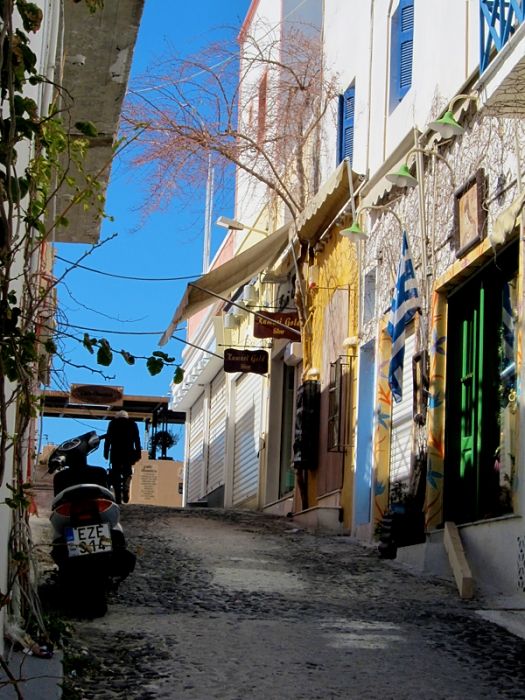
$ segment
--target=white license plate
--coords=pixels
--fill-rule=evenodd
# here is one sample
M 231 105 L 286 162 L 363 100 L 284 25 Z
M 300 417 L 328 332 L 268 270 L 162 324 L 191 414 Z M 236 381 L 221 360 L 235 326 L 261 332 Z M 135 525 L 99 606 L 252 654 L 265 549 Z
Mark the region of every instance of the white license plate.
M 96 524 L 77 527 L 68 527 L 65 531 L 69 557 L 73 557 L 104 552 L 108 552 L 112 550 L 112 544 L 109 524 Z

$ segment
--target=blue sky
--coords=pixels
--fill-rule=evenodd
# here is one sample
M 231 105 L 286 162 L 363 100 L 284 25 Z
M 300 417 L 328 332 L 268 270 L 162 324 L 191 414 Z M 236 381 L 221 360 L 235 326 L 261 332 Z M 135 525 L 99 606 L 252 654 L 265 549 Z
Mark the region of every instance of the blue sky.
M 107 196 L 107 212 L 115 220 L 103 222 L 101 240 L 111 239 L 83 260 L 81 264 L 105 274 L 79 269 L 72 270 L 59 288 L 59 304 L 69 324 L 89 328 L 92 336 L 107 337 L 114 348 L 126 350 L 137 356 L 148 356 L 157 348 L 157 343 L 185 289 L 186 280 L 162 282 L 127 280 L 112 275 L 149 278 L 197 277 L 202 267 L 205 191 L 196 191 L 190 205 L 175 201 L 145 219 L 139 207 L 147 195 L 143 174 L 130 166 L 125 153 L 113 165 Z M 130 85 L 142 74 L 156 66 L 171 54 L 189 54 L 231 32 L 232 27 L 239 28 L 250 5 L 250 0 L 200 0 L 197 13 L 194 4 L 177 0 L 146 0 L 133 60 Z M 172 372 L 168 367 L 159 375 L 151 378 L 142 360 L 130 368 L 118 355 L 106 372 L 111 377 L 106 383 L 123 387 L 126 394 L 167 396 Z M 65 374 L 51 387 L 65 390 L 70 383 L 104 383 L 103 379 L 81 365 L 95 366 L 87 352 L 76 341 L 66 341 L 62 349 L 65 356 L 78 367 L 66 367 Z M 46 418 L 42 427 L 43 442 L 60 442 L 70 436 L 92 429 L 104 432 L 104 424 L 98 421 Z M 231 193 L 217 191 L 213 221 L 221 214 L 232 216 L 233 212 Z M 89 248 L 76 244 L 57 245 L 57 255 L 68 260 L 77 261 Z M 224 230 L 214 226 L 212 233 L 212 257 L 223 237 Z M 173 341 L 164 350 L 180 361 L 183 344 Z M 171 453 L 174 458 L 182 458 L 183 434 L 179 444 Z M 68 264 L 59 260 L 56 265 L 57 277 Z M 81 338 L 84 331 L 70 330 Z M 113 331 L 127 332 L 123 336 Z

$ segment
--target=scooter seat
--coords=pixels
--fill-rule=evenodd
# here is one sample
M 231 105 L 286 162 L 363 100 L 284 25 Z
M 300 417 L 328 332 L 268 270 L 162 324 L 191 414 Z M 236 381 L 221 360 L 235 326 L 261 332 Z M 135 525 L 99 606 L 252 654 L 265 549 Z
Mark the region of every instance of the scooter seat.
M 53 480 L 53 488 L 55 496 L 65 489 L 80 484 L 96 484 L 109 489 L 109 483 L 107 471 L 102 467 L 94 467 L 88 466 L 80 469 L 69 469 L 67 468 L 56 473 Z
M 80 484 L 71 486 L 58 493 L 54 498 L 52 502 L 52 509 L 54 510 L 63 503 L 73 503 L 97 499 L 101 498 L 110 501 L 115 502 L 113 492 L 106 488 L 96 484 Z

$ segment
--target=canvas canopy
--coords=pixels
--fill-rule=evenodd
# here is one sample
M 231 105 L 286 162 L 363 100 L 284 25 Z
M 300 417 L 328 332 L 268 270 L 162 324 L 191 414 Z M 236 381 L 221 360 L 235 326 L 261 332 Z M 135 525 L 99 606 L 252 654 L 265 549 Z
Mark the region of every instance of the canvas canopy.
M 262 240 L 226 262 L 197 279 L 187 287 L 183 297 L 177 308 L 169 325 L 161 337 L 159 345 L 163 346 L 167 343 L 179 323 L 205 308 L 216 300 L 214 294 L 224 296 L 248 281 L 261 271 L 271 265 L 282 252 L 288 243 L 290 224 L 286 224 Z

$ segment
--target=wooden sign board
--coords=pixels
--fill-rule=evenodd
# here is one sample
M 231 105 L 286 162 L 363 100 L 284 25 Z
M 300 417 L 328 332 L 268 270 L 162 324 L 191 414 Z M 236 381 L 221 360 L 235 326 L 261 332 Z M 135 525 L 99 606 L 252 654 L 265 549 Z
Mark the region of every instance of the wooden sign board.
M 252 351 L 243 349 L 227 348 L 224 352 L 224 371 L 227 373 L 237 373 L 235 372 L 247 373 L 266 374 L 268 371 L 268 353 L 264 350 L 256 350 Z
M 287 339 L 295 341 L 299 341 L 301 337 L 300 334 L 300 327 L 298 314 L 291 312 L 264 312 L 264 314 L 259 314 L 254 317 L 254 330 L 253 335 L 257 338 L 266 338 Z M 282 325 L 277 325 L 274 321 L 277 321 L 277 323 Z
M 117 386 L 78 384 L 72 384 L 70 388 L 70 403 L 116 406 L 122 405 L 123 401 L 123 387 Z

